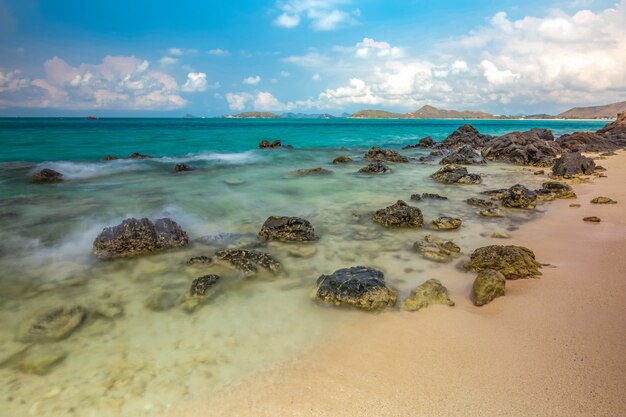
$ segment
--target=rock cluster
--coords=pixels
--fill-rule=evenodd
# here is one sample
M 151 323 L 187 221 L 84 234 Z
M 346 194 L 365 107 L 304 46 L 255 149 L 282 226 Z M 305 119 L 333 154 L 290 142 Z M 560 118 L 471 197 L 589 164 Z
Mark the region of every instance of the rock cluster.
M 560 152 L 559 146 L 554 142 L 554 138 L 550 130 L 542 129 L 533 129 L 523 132 L 512 132 L 499 137 L 490 142 L 490 146 L 486 148 L 483 152 L 484 157 L 489 160 L 493 160 L 504 161 L 519 165 L 526 165 L 546 167 L 551 166 L 554 160 Z
M 484 164 L 486 163 L 482 156 L 479 152 L 475 151 L 473 147 L 468 144 L 466 144 L 455 150 L 454 150 L 440 161 L 441 165 L 451 164 L 466 165 L 471 165 Z
M 466 144 L 468 144 L 475 149 L 481 149 L 489 144 L 493 137 L 489 135 L 480 134 L 474 127 L 469 124 L 465 124 L 456 130 L 444 140 L 436 144 L 436 148 L 447 149 L 456 149 L 461 147 Z
M 520 184 L 516 184 L 508 189 L 507 193 L 503 197 L 501 201 L 503 206 L 511 208 L 530 209 L 535 209 L 537 197 L 536 193 L 530 190 L 524 186 Z
M 259 144 L 259 149 L 270 149 L 285 148 L 290 149 L 293 147 L 289 145 L 283 145 L 280 140 L 273 140 L 275 141 L 271 142 L 268 140 L 262 140 Z

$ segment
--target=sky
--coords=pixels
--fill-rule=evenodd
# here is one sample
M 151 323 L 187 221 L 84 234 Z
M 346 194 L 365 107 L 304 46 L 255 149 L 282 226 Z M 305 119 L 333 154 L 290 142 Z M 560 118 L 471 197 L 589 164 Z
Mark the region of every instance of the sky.
M 433 1 L 429 0 L 254 0 L 242 2 L 135 0 L 0 0 L 0 116 L 79 116 L 90 114 L 101 116 L 217 116 L 248 111 L 261 111 L 341 114 L 370 108 L 409 113 L 427 104 L 446 109 L 488 111 L 495 114 L 555 114 L 575 106 L 597 105 L 626 100 L 626 0 Z

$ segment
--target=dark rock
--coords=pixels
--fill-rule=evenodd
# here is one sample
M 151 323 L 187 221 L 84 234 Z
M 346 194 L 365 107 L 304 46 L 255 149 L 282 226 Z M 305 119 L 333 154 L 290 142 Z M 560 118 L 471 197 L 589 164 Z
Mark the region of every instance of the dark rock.
M 600 197 L 593 198 L 590 202 L 593 204 L 617 204 L 617 201 L 610 199 L 612 198 L 604 197 L 600 196 Z
M 534 175 L 543 175 L 545 174 L 545 170 L 536 170 L 538 171 L 534 171 L 533 174 Z
M 619 147 L 612 141 L 604 136 L 597 133 L 589 132 L 574 132 L 576 133 L 562 135 L 557 141 L 562 149 L 572 152 L 602 152 L 613 151 Z
M 364 155 L 364 159 L 366 160 L 378 162 L 394 162 L 405 163 L 409 162 L 408 157 L 399 154 L 397 151 L 389 149 L 381 149 L 380 147 L 374 146 Z
M 502 189 L 489 190 L 480 192 L 480 194 L 487 195 L 489 196 L 491 200 L 499 201 L 507 195 L 509 191 L 509 189 L 504 188 Z
M 427 259 L 438 262 L 448 262 L 458 256 L 461 250 L 460 247 L 451 241 L 440 241 L 431 235 L 427 235 L 423 241 L 416 241 L 413 245 L 414 250 Z
M 495 160 L 508 162 L 520 165 L 526 165 L 548 167 L 552 165 L 553 161 L 560 153 L 560 149 L 558 145 L 553 142 L 554 138 L 551 131 L 544 129 L 533 129 L 523 132 L 512 132 L 494 139 L 483 152 L 484 157 L 489 160 Z
M 502 205 L 506 207 L 512 208 L 527 209 L 535 209 L 537 197 L 536 193 L 530 190 L 524 186 L 520 184 L 516 184 L 510 188 L 507 193 L 502 199 Z
M 553 176 L 570 177 L 580 174 L 590 175 L 594 172 L 595 166 L 594 161 L 590 158 L 584 156 L 579 152 L 574 153 L 566 153 L 556 160 L 552 169 Z
M 506 278 L 503 274 L 495 270 L 489 269 L 480 271 L 473 284 L 471 296 L 473 303 L 477 306 L 481 306 L 486 304 L 498 297 L 505 295 Z
M 585 217 L 584 216 L 583 221 L 588 222 L 598 223 L 602 221 L 601 220 L 599 217 L 595 216 L 588 216 L 590 217 Z
M 420 194 L 413 194 L 410 196 L 410 200 L 413 201 L 421 201 L 422 199 L 422 198 Z
M 392 172 L 392 169 L 387 166 L 384 162 L 376 162 L 370 164 L 365 167 L 361 168 L 358 172 L 360 173 L 371 174 L 383 174 Z
M 433 304 L 441 304 L 449 306 L 454 306 L 455 304 L 450 298 L 447 290 L 438 279 L 429 279 L 421 285 L 414 289 L 409 297 L 403 301 L 401 308 L 406 311 L 415 311 Z
M 553 181 L 549 181 L 542 184 L 542 189 L 535 192 L 538 192 L 544 190 L 549 192 L 554 198 L 563 199 L 576 198 L 576 195 L 573 190 L 572 187 L 567 184 L 561 182 Z
M 262 140 L 259 144 L 259 149 L 268 149 L 285 148 L 289 147 L 290 148 L 289 146 L 283 146 L 280 140 L 276 140 L 270 143 L 268 140 Z
M 626 146 L 626 110 L 617 115 L 616 120 L 596 132 L 611 140 L 619 146 L 622 147 Z
M 104 161 L 108 161 L 116 160 L 120 159 L 116 156 L 112 155 L 108 155 L 101 159 Z
M 314 292 L 314 299 L 328 304 L 350 306 L 368 311 L 381 309 L 395 305 L 397 301 L 397 296 L 395 292 L 387 287 L 384 278 L 384 274 L 380 271 L 372 268 L 361 266 L 340 269 L 329 275 L 321 275 L 317 281 L 317 286 Z
M 485 164 L 486 163 L 482 156 L 471 147 L 473 146 L 466 144 L 456 150 L 452 152 L 441 160 L 439 163 L 443 165 L 448 164 L 471 165 L 481 164 Z
M 424 163 L 433 161 L 435 159 L 431 156 L 420 156 L 418 159 L 418 161 Z
M 176 164 L 175 168 L 175 172 L 182 172 L 191 171 L 194 169 L 189 166 L 183 163 L 178 163 L 180 164 Z
M 328 170 L 321 167 L 317 167 L 319 168 L 305 169 L 301 169 L 294 171 L 290 172 L 291 175 L 301 176 L 314 175 L 328 175 L 333 173 L 333 171 L 332 170 Z
M 444 152 L 440 150 L 436 150 L 429 153 L 430 156 L 438 157 L 439 156 L 443 156 L 444 154 Z
M 209 264 L 213 261 L 210 257 L 204 256 L 197 256 L 190 258 L 187 262 L 187 264 L 191 265 L 196 264 Z
M 440 230 L 452 230 L 457 229 L 463 224 L 461 219 L 444 216 L 436 219 L 432 221 L 434 228 Z
M 213 263 L 220 263 L 233 268 L 245 274 L 256 274 L 261 269 L 272 272 L 276 272 L 280 270 L 281 266 L 280 262 L 272 256 L 266 253 L 256 251 L 239 249 L 227 249 L 218 251 L 212 259 Z
M 159 219 L 154 223 L 145 218 L 139 219 L 130 218 L 123 221 L 120 225 L 104 228 L 93 244 L 93 253 L 100 259 L 107 259 L 136 256 L 161 250 L 177 248 L 186 246 L 189 242 L 187 234 L 183 231 L 177 223 L 167 218 Z
M 513 279 L 534 277 L 542 274 L 538 269 L 542 267 L 535 259 L 535 255 L 531 250 L 524 247 L 509 245 L 511 246 L 492 245 L 476 249 L 470 256 L 470 261 L 465 264 L 465 268 L 478 272 L 488 269 L 492 269 L 501 273 L 508 279 Z
M 193 281 L 191 285 L 189 294 L 192 296 L 207 296 L 214 288 L 217 283 L 221 278 L 217 275 L 210 274 L 212 275 L 207 275 L 197 278 Z
M 331 162 L 334 164 L 343 164 L 347 163 L 352 162 L 352 160 L 349 156 L 345 155 L 343 155 L 336 158 Z
M 267 240 L 276 240 L 289 242 L 308 241 L 318 240 L 319 238 L 315 233 L 314 229 L 310 222 L 304 219 L 296 217 L 274 216 L 270 216 L 265 222 L 262 227 L 259 236 Z
M 139 152 L 135 152 L 133 153 L 126 158 L 129 159 L 147 159 L 151 158 L 151 156 L 143 154 L 137 153 Z
M 489 208 L 496 206 L 494 205 L 496 204 L 491 201 L 477 198 L 470 198 L 464 201 L 466 202 L 466 203 L 472 206 L 478 207 Z
M 419 140 L 417 144 L 404 146 L 402 149 L 426 148 L 430 148 L 434 147 L 436 143 L 435 142 L 430 135 Z
M 423 224 L 423 219 L 421 211 L 417 208 L 409 206 L 403 200 L 398 200 L 396 203 L 383 209 L 378 210 L 374 213 L 373 218 L 374 222 L 378 223 L 386 227 L 421 227 Z
M 45 168 L 37 172 L 32 175 L 32 181 L 39 183 L 55 183 L 63 181 L 63 174 L 51 169 Z
M 492 217 L 496 218 L 503 217 L 505 216 L 505 212 L 499 207 L 494 207 L 490 208 L 487 208 L 476 212 L 476 215 L 477 214 L 484 217 Z
M 72 305 L 70 306 L 60 306 L 47 311 L 37 316 L 31 321 L 22 326 L 17 335 L 17 340 L 26 343 L 38 343 L 53 342 L 67 338 L 82 324 L 87 315 L 87 310 L 83 307 L 79 305 Z
M 436 144 L 436 147 L 442 149 L 457 149 L 467 144 L 476 149 L 480 149 L 486 146 L 493 138 L 492 136 L 480 134 L 474 127 L 469 124 L 465 124 L 456 130 L 443 141 Z
M 422 199 L 442 200 L 448 200 L 448 197 L 433 193 L 422 193 Z
M 451 184 L 455 183 L 462 184 L 479 184 L 482 180 L 480 176 L 476 174 L 470 174 L 465 167 L 452 164 L 450 165 L 445 165 L 433 174 L 430 177 L 439 182 L 446 184 Z

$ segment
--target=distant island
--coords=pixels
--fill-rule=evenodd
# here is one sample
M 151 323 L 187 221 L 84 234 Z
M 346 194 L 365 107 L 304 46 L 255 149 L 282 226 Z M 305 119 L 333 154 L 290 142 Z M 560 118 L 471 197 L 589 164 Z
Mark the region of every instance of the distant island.
M 236 115 L 228 116 L 225 117 L 232 118 L 257 118 L 270 119 L 281 118 L 281 116 L 271 112 L 243 112 Z

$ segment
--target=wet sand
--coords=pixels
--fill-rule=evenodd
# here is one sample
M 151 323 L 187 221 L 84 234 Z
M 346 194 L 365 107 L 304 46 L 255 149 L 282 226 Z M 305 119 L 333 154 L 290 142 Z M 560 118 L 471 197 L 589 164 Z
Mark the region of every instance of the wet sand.
M 456 307 L 434 305 L 414 313 L 392 311 L 379 314 L 356 313 L 322 343 L 284 364 L 248 378 L 240 383 L 212 393 L 197 392 L 197 398 L 169 415 L 190 417 L 209 416 L 591 416 L 626 416 L 626 185 L 626 152 L 597 163 L 607 168 L 607 177 L 594 179 L 593 183 L 574 184 L 578 200 L 557 200 L 548 204 L 546 213 L 535 221 L 526 223 L 507 240 L 494 240 L 492 244 L 515 244 L 529 247 L 546 266 L 540 279 L 508 281 L 506 296 L 478 309 L 469 302 L 469 293 L 475 274 L 461 271 L 451 272 L 467 278 L 467 287 L 450 289 Z M 595 196 L 607 196 L 619 201 L 617 205 L 595 205 L 588 203 Z M 598 224 L 583 222 L 585 216 L 599 216 L 603 221 Z M 568 207 L 573 202 L 582 204 L 580 208 Z M 423 280 L 434 277 L 424 273 Z

